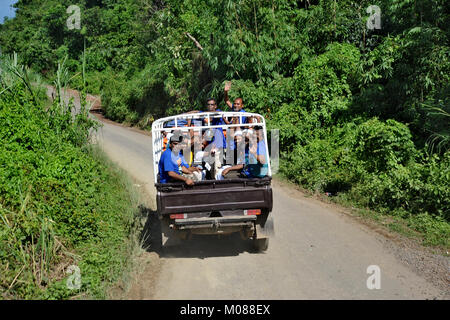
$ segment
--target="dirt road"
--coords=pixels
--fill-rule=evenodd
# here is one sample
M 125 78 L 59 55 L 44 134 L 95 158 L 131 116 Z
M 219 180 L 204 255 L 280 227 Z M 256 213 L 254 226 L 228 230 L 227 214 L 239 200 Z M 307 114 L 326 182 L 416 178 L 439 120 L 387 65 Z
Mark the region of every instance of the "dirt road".
M 240 240 L 239 236 L 207 237 L 195 238 L 179 247 L 168 250 L 144 270 L 132 289 L 130 298 L 137 299 L 449 299 L 449 259 L 408 246 L 407 242 L 399 241 L 383 235 L 346 214 L 334 206 L 309 198 L 285 184 L 275 180 L 273 185 L 275 232 L 267 252 L 260 254 L 254 252 L 250 243 Z M 142 183 L 149 196 L 148 207 L 155 210 L 154 197 L 151 137 L 109 122 L 104 124 L 97 136 L 98 141 L 109 157 Z M 367 289 L 368 266 L 378 266 L 380 271 L 380 289 Z
M 423 299 L 444 298 L 444 292 L 416 273 L 414 269 L 398 260 L 392 239 L 388 239 L 333 208 L 315 200 L 306 198 L 301 193 L 278 182 L 274 183 L 274 198 L 275 238 L 271 239 L 269 250 L 263 254 L 254 253 L 250 242 L 244 242 L 237 236 L 209 237 L 198 237 L 177 248 L 170 248 L 160 257 L 161 267 L 155 283 L 146 283 L 145 279 L 134 288 L 135 298 L 151 299 Z M 108 155 L 137 179 L 145 183 L 144 187 L 150 195 L 154 195 L 150 137 L 113 124 L 104 124 L 99 141 Z M 380 266 L 381 289 L 368 290 L 367 285 L 367 268 L 372 265 Z M 144 272 L 153 273 L 153 269 Z

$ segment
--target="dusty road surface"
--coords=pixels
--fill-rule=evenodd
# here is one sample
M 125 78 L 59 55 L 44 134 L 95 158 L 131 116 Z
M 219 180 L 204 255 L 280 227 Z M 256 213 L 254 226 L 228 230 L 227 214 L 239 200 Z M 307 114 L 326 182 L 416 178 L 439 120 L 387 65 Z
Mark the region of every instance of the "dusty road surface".
M 271 239 L 268 251 L 261 253 L 254 252 L 250 242 L 244 242 L 237 236 L 224 236 L 220 239 L 214 236 L 196 237 L 180 246 L 165 251 L 156 256 L 157 261 L 147 266 L 133 286 L 130 298 L 137 299 L 449 299 L 449 258 L 418 251 L 379 233 L 333 206 L 308 198 L 288 185 L 275 180 L 273 185 L 275 237 Z M 154 198 L 151 137 L 107 121 L 97 135 L 98 142 L 111 159 L 116 162 L 142 183 L 151 200 Z M 367 279 L 372 275 L 367 273 L 368 266 L 378 266 L 380 271 L 380 289 L 367 289 Z M 146 205 L 156 210 L 155 202 L 150 200 Z
M 220 239 L 214 236 L 196 237 L 177 248 L 170 248 L 160 255 L 160 270 L 156 276 L 153 269 L 146 270 L 134 290 L 134 298 L 147 299 L 424 299 L 445 298 L 445 291 L 434 286 L 426 279 L 417 274 L 413 269 L 399 260 L 392 248 L 391 241 L 342 213 L 315 200 L 306 198 L 282 183 L 274 182 L 274 202 L 275 234 L 266 253 L 260 254 L 254 252 L 250 242 L 243 242 L 239 236 L 224 236 Z M 144 187 L 151 195 L 155 194 L 151 156 L 151 137 L 111 124 L 105 123 L 99 135 L 99 141 L 108 155 L 133 176 L 144 183 Z M 372 265 L 379 266 L 381 276 L 380 289 L 368 290 L 367 285 L 367 268 Z M 153 283 L 146 283 L 150 278 Z M 144 274 L 151 273 L 153 277 Z

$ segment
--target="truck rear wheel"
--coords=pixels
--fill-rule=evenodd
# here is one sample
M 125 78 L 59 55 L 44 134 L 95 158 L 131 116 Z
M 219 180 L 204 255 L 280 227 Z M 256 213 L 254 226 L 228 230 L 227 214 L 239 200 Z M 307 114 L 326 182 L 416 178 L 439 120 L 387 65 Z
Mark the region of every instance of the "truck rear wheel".
M 156 213 L 151 212 L 148 217 L 145 229 L 146 229 L 145 234 L 144 244 L 147 250 L 153 251 L 157 251 L 161 250 L 162 246 L 162 237 L 161 222 L 158 217 Z
M 259 252 L 262 252 L 267 250 L 269 245 L 269 238 L 258 238 L 253 240 L 253 245 L 255 249 Z

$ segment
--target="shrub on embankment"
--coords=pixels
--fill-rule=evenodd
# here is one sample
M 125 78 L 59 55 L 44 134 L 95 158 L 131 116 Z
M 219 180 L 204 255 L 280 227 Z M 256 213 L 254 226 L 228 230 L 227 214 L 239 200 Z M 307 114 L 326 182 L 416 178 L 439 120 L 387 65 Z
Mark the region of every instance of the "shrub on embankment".
M 314 192 L 335 195 L 338 201 L 362 208 L 368 208 L 384 215 L 399 218 L 409 227 L 421 233 L 426 244 L 450 246 L 450 150 L 441 156 L 414 149 L 409 130 L 406 126 L 393 120 L 384 122 L 374 118 L 360 123 L 347 123 L 345 126 L 334 128 L 323 133 L 321 137 L 312 138 L 306 145 L 296 145 L 281 163 L 280 171 L 287 178 Z M 398 228 L 397 224 L 392 228 Z
M 62 299 L 77 296 L 95 298 L 105 297 L 107 287 L 119 278 L 127 261 L 129 238 L 133 223 L 133 199 L 128 182 L 122 173 L 108 164 L 96 149 L 88 144 L 89 130 L 93 125 L 84 113 L 73 118 L 69 109 L 63 110 L 57 101 L 49 106 L 44 94 L 35 89 L 31 92 L 24 81 L 18 79 L 11 81 L 12 77 L 4 67 L 0 76 L 0 281 L 0 297 L 7 299 Z M 81 284 L 77 278 L 77 274 L 67 275 L 68 268 L 72 265 L 79 268 Z

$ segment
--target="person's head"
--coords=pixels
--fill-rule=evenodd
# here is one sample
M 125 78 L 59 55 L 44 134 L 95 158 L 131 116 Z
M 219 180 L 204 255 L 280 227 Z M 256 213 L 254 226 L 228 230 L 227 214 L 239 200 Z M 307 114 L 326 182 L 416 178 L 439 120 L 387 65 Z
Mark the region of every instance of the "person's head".
M 214 112 L 216 110 L 217 106 L 215 99 L 211 98 L 208 98 L 207 101 L 207 111 L 212 112 Z
M 204 136 L 205 140 L 209 142 L 213 141 L 214 137 L 214 131 L 211 129 L 207 129 L 204 134 Z
M 234 134 L 234 139 L 237 144 L 241 143 L 241 142 L 244 138 L 243 139 L 243 134 L 241 130 L 237 130 Z
M 242 98 L 237 98 L 236 100 L 235 98 L 233 105 L 234 111 L 235 111 L 239 112 L 242 108 L 243 110 L 243 102 Z
M 171 134 L 169 142 L 170 149 L 173 151 L 177 151 L 181 150 L 182 146 L 183 136 L 180 131 L 176 131 Z
M 249 128 L 250 129 L 244 129 L 243 132 L 243 139 L 245 139 L 245 142 L 248 147 L 248 145 L 251 139 L 255 139 L 254 138 L 255 133 L 253 129 Z
M 255 129 L 258 141 L 260 141 L 264 140 L 264 137 L 263 130 L 262 126 L 255 126 L 254 129 Z

